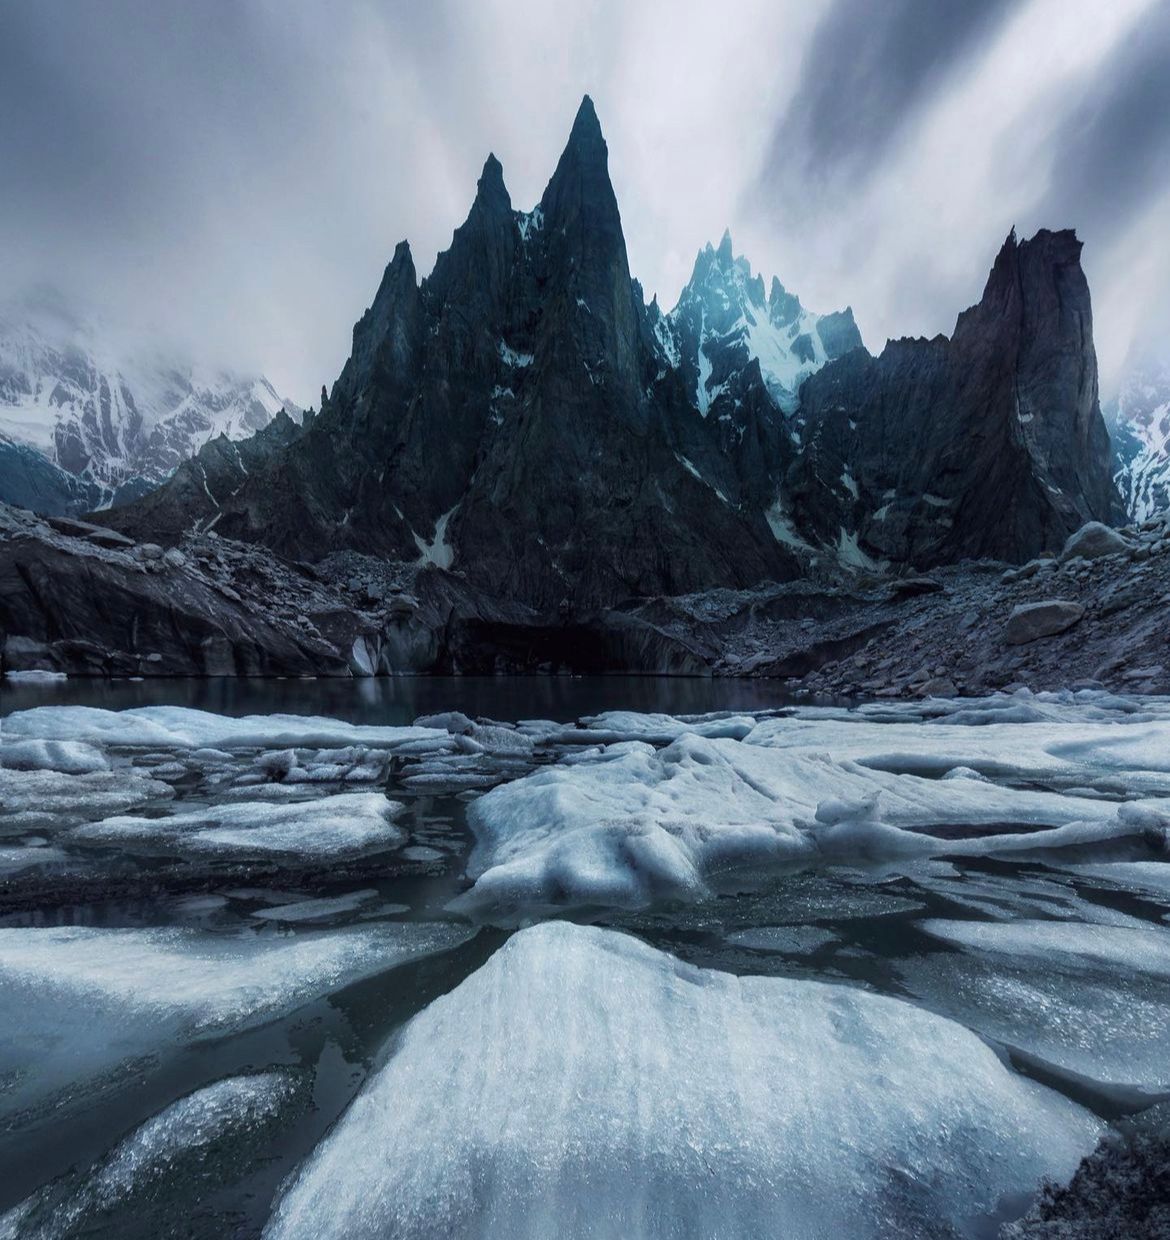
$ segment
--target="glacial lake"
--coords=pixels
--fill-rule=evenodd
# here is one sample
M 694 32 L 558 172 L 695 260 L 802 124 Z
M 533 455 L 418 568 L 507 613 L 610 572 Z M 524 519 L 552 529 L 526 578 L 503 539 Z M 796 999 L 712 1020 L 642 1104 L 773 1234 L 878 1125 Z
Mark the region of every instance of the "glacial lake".
M 1021 1079 L 1039 1084 L 1101 1120 L 1113 1120 L 1170 1093 L 1170 976 L 1136 966 L 1132 977 L 1092 957 L 1026 944 L 1019 954 L 964 949 L 961 926 L 1067 925 L 1157 951 L 1170 913 L 1170 893 L 1115 880 L 1106 866 L 1150 864 L 1143 838 L 1129 835 L 1048 855 L 853 858 L 711 873 L 708 897 L 652 899 L 638 907 L 575 907 L 519 918 L 467 917 L 449 906 L 467 891 L 474 840 L 466 814 L 487 787 L 575 761 L 581 738 L 539 741 L 547 750 L 520 760 L 484 731 L 477 753 L 397 757 L 372 786 L 403 805 L 395 850 L 341 859 L 177 852 L 170 836 L 123 849 L 114 837 L 83 837 L 97 813 L 80 803 L 38 826 L 36 804 L 0 844 L 61 854 L 53 866 L 0 873 L 0 991 L 3 1027 L 16 1049 L 0 1052 L 0 1236 L 247 1237 L 260 1235 L 282 1191 L 395 1049 L 406 1022 L 484 967 L 521 924 L 556 915 L 622 932 L 703 970 L 820 982 L 904 1000 L 972 1028 Z M 87 706 L 113 712 L 176 705 L 218 716 L 316 715 L 367 728 L 405 727 L 421 716 L 449 710 L 497 721 L 551 720 L 564 725 L 608 710 L 677 716 L 736 712 L 766 718 L 791 702 L 770 682 L 625 678 L 408 678 L 389 680 L 68 682 L 2 685 L 2 717 L 37 707 Z M 83 721 L 52 733 L 98 744 L 126 775 L 166 782 L 174 798 L 149 800 L 138 823 L 215 811 L 217 805 L 290 789 L 294 808 L 343 791 L 307 764 L 327 756 L 319 737 L 289 747 L 307 767 L 304 785 L 249 783 L 266 746 L 211 740 L 199 747 L 94 738 Z M 256 975 L 275 987 L 264 953 L 303 943 L 313 950 L 329 936 L 350 935 L 356 946 L 335 979 L 300 997 L 292 976 L 266 1016 L 244 1020 L 236 1009 L 260 982 L 223 993 L 215 956 L 260 961 Z M 181 1117 L 181 1101 L 223 1080 L 279 1081 L 270 1108 L 213 1140 Z M 80 936 L 116 931 L 113 954 L 97 957 L 114 977 L 93 1005 L 85 977 L 70 975 L 67 947 L 51 946 L 44 960 L 64 978 L 46 999 L 37 987 L 39 942 L 14 932 Z M 363 935 L 410 933 L 439 926 L 437 944 L 391 968 L 370 963 Z M 1028 1194 L 1016 1192 L 962 1225 L 962 1235 L 986 1238 L 1027 1206 Z M 1113 814 L 1122 791 L 1115 777 L 1086 765 L 1079 796 Z M 183 976 L 170 1013 L 153 1002 L 154 960 Z M 927 753 L 935 733 L 909 716 L 887 728 L 892 737 L 914 737 Z M 992 786 L 1065 789 L 1071 779 L 1005 775 Z M 935 827 L 936 834 L 969 832 L 963 812 Z M 1054 1032 L 1046 1024 L 1066 1007 L 1075 1027 Z M 200 986 L 219 1025 L 205 1026 Z M 175 951 L 200 944 L 191 969 Z M 984 728 L 954 729 L 983 745 Z M 0 742 L 15 740 L 0 721 Z

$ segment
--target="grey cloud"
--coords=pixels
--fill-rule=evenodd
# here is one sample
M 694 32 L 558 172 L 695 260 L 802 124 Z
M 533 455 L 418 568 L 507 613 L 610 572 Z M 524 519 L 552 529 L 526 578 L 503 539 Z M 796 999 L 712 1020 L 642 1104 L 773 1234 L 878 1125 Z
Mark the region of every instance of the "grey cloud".
M 932 95 L 942 88 L 948 75 L 988 38 L 1011 4 L 1011 0 L 885 0 L 877 5 L 867 0 L 835 0 L 817 30 L 804 57 L 800 83 L 775 132 L 764 179 L 766 191 L 806 192 L 810 183 L 863 177 L 880 165 L 884 151 L 919 110 L 929 106 Z
M 1052 175 L 1047 192 L 1033 213 L 1037 218 L 1065 220 L 1104 245 L 1124 231 L 1142 211 L 1170 187 L 1170 4 L 1157 4 L 1101 68 L 1084 97 L 1078 101 L 1050 141 Z
M 0 299 L 19 282 L 43 280 L 188 342 L 202 357 L 264 368 L 293 397 L 307 402 L 339 373 L 351 333 L 397 241 L 407 237 L 423 274 L 466 214 L 485 155 L 496 152 L 515 205 L 534 204 L 554 166 L 582 93 L 594 96 L 605 132 L 634 275 L 671 305 L 699 247 L 728 225 L 750 259 L 822 310 L 851 302 L 871 346 L 888 333 L 949 330 L 1012 222 L 1081 225 L 1096 290 L 1118 276 L 1099 256 L 1111 228 L 1129 236 L 1166 163 L 1165 49 L 1146 33 L 1075 81 L 1043 111 L 1037 149 L 1057 154 L 1039 192 L 989 180 L 953 189 L 947 158 L 972 167 L 965 144 L 983 120 L 1012 133 L 1021 106 L 993 75 L 986 96 L 949 109 L 1012 23 L 1042 4 L 1077 34 L 1108 25 L 1094 0 L 735 0 L 717 20 L 706 0 L 475 0 L 0 0 Z M 935 122 L 954 142 L 917 150 L 920 134 Z M 1036 69 L 1059 77 L 1040 51 Z

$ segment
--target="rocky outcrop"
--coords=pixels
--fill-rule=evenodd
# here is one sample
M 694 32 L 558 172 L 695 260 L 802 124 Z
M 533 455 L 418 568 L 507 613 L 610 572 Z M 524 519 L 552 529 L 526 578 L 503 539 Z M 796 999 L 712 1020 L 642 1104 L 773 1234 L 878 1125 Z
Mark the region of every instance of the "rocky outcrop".
M 960 315 L 951 338 L 891 341 L 877 358 L 856 350 L 807 379 L 800 395 L 806 445 L 788 476 L 790 513 L 796 525 L 823 545 L 853 546 L 871 560 L 932 565 L 988 556 L 1019 562 L 1061 546 L 1069 534 L 1090 518 L 1119 524 L 1124 518 L 1111 478 L 1108 438 L 1099 408 L 1089 289 L 1079 262 L 1081 245 L 1072 232 L 1042 232 L 1024 243 L 1009 235 L 995 262 L 980 302 Z
M 1032 603 L 1022 604 L 1013 609 L 1005 629 L 1005 641 L 1010 645 L 1020 645 L 1064 632 L 1080 622 L 1086 612 L 1084 606 L 1079 603 L 1066 600 L 1051 599 Z

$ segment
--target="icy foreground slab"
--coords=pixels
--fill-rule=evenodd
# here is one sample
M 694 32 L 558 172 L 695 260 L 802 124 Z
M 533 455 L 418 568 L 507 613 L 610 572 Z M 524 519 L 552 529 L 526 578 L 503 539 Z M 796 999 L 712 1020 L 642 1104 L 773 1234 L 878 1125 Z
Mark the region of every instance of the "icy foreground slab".
M 1131 1102 L 1134 1093 L 1152 1095 L 1170 1089 L 1170 930 L 1153 924 L 1141 928 L 1093 925 L 1067 921 L 1025 920 L 992 923 L 933 919 L 921 926 L 939 941 L 961 949 L 908 958 L 898 968 L 908 989 L 940 1012 L 1058 1072 L 1093 1083 L 1106 1094 Z
M 1170 803 L 1149 799 L 1125 804 L 992 783 L 971 768 L 994 749 L 1002 766 L 1029 744 L 1001 739 L 988 748 L 989 727 L 948 729 L 979 742 L 970 748 L 947 739 L 942 752 L 931 748 L 946 730 L 929 725 L 823 722 L 810 730 L 802 720 L 784 720 L 749 742 L 685 735 L 662 750 L 632 741 L 579 755 L 484 794 L 470 809 L 467 817 L 478 841 L 468 869 L 476 884 L 455 906 L 472 915 L 504 920 L 517 919 L 529 911 L 560 907 L 638 907 L 657 899 L 696 899 L 742 876 L 780 867 L 823 862 L 1032 851 L 1147 833 L 1151 823 L 1170 822 Z M 942 779 L 903 772 L 917 764 L 956 776 Z M 861 761 L 842 755 L 859 750 Z
M 342 859 L 398 847 L 407 836 L 390 821 L 404 807 L 379 793 L 353 793 L 328 796 L 302 803 L 241 802 L 164 817 L 117 816 L 74 829 L 71 840 L 140 849 L 173 851 L 189 856 L 262 857 L 294 857 L 302 859 Z
M 330 747 L 360 745 L 376 748 L 388 748 L 432 742 L 442 749 L 450 744 L 447 732 L 429 728 L 359 725 L 332 718 L 276 714 L 235 718 L 183 707 L 157 706 L 115 711 L 83 706 L 37 707 L 11 714 L 2 721 L 5 738 L 77 741 L 110 746 L 173 749 L 216 748 L 226 750 L 248 748 Z
M 402 923 L 312 934 L 213 934 L 184 929 L 98 929 L 81 927 L 0 929 L 0 1115 L 22 1112 L 52 1097 L 78 1094 L 109 1082 L 118 1065 L 175 1051 L 180 1046 L 254 1027 L 286 1014 L 320 996 L 403 963 L 453 948 L 470 937 L 466 928 L 440 923 Z
M 741 978 L 694 968 L 622 934 L 557 922 L 521 931 L 456 990 L 435 1002 L 408 1026 L 388 1064 L 371 1079 L 278 1205 L 265 1235 L 271 1240 L 478 1237 L 518 1240 L 663 1237 L 938 1237 L 946 1228 L 992 1212 L 1003 1194 L 1031 1193 L 1043 1175 L 1065 1177 L 1093 1146 L 1101 1126 L 1087 1111 L 1009 1071 L 983 1043 L 960 1026 L 897 1000 L 839 986 L 777 978 Z
M 124 1139 L 90 1171 L 66 1175 L 60 1182 L 49 1184 L 0 1218 L 0 1240 L 52 1240 L 106 1227 L 118 1230 L 119 1211 L 150 1209 L 157 1195 L 177 1200 L 181 1207 L 186 1186 L 201 1194 L 240 1173 L 250 1159 L 242 1143 L 255 1140 L 277 1120 L 297 1094 L 297 1081 L 287 1073 L 267 1072 L 224 1079 L 200 1089 L 171 1104 Z M 134 1233 L 141 1233 L 143 1220 L 138 1217 Z

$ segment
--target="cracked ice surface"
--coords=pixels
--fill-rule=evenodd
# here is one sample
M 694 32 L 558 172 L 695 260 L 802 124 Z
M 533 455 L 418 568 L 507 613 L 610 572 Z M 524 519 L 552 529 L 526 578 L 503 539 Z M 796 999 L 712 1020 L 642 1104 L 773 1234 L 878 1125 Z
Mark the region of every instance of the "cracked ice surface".
M 678 1236 L 931 1236 L 993 1211 L 1001 1195 L 1031 1191 L 1042 1175 L 1066 1176 L 1094 1143 L 1101 1126 L 1087 1111 L 1007 1069 L 987 1046 L 958 1025 L 898 1000 L 826 983 L 732 975 L 694 968 L 622 934 L 556 922 L 518 932 L 476 973 L 417 1017 L 279 1204 L 265 1235 L 271 1240 L 394 1237 L 611 1238 Z
M 456 906 L 478 915 L 511 917 L 519 909 L 570 906 L 637 907 L 657 898 L 699 899 L 738 873 L 801 864 L 932 855 L 976 855 L 1051 849 L 1129 837 L 1165 836 L 1170 800 L 1151 797 L 1125 802 L 1057 791 L 1055 784 L 1084 783 L 1087 771 L 1107 769 L 1111 780 L 1130 778 L 1143 789 L 1170 752 L 1170 723 L 940 725 L 932 722 L 875 723 L 831 716 L 766 720 L 740 740 L 685 733 L 661 750 L 635 739 L 584 752 L 485 794 L 467 815 L 478 842 L 469 869 L 475 885 Z
M 173 850 L 192 856 L 268 857 L 273 856 L 320 859 L 358 856 L 398 847 L 407 836 L 389 820 L 404 809 L 401 803 L 390 801 L 380 793 L 348 793 L 292 804 L 245 801 L 166 817 L 114 817 L 74 829 L 69 839 L 134 848 Z
M 144 1055 L 257 1026 L 299 1007 L 317 997 L 411 960 L 452 948 L 470 937 L 467 929 L 452 925 L 416 922 L 295 936 L 217 935 L 182 929 L 0 928 L 0 1114 L 20 1113 L 56 1094 L 98 1087 L 123 1063 Z
M 969 1027 L 1055 1069 L 1112 1090 L 1156 1092 L 1170 1089 L 1170 932 L 1156 926 L 1103 926 L 1067 921 L 1024 920 L 992 923 L 935 919 L 924 922 L 922 928 L 937 939 L 962 949 L 912 957 L 897 966 L 906 985 L 917 997 Z

